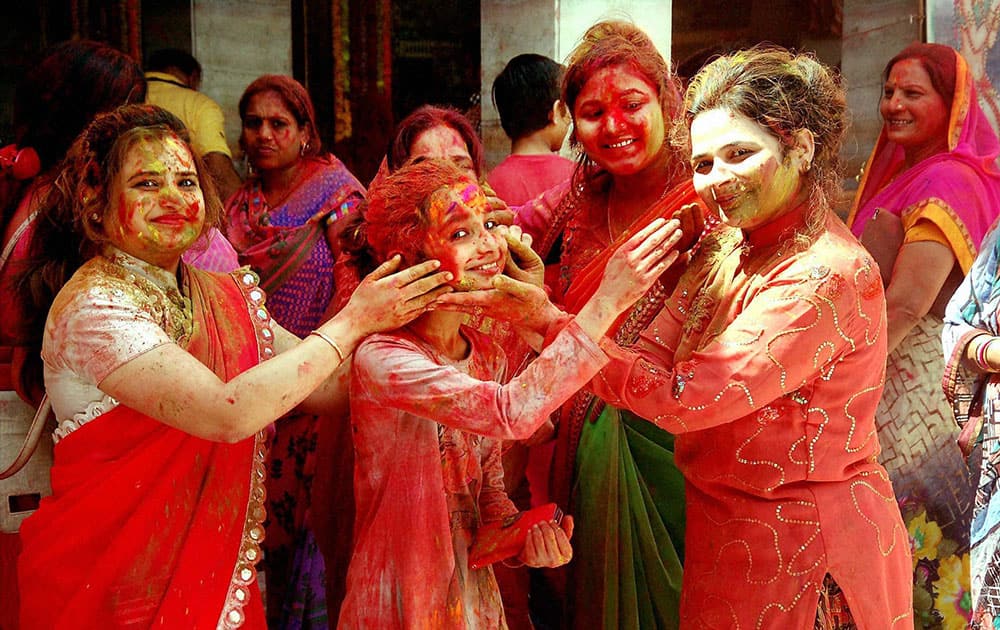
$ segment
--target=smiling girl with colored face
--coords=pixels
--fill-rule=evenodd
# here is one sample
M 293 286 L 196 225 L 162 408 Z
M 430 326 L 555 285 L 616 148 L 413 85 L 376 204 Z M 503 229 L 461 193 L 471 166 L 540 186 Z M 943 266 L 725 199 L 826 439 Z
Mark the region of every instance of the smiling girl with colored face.
M 162 139 L 153 138 L 137 142 L 128 150 L 122 167 L 112 183 L 110 198 L 115 200 L 116 208 L 108 216 L 105 227 L 108 238 L 115 246 L 125 252 L 169 270 L 176 270 L 182 254 L 194 243 L 203 230 L 205 219 L 205 204 L 193 158 L 187 146 L 178 138 L 169 136 Z
M 491 568 L 470 569 L 467 555 L 478 526 L 515 515 L 516 509 L 504 492 L 500 450 L 501 440 L 527 438 L 607 361 L 599 345 L 612 322 L 675 260 L 676 223 L 659 220 L 626 242 L 609 263 L 599 290 L 574 319 L 559 313 L 538 287 L 529 286 L 523 324 L 561 331 L 526 369 L 510 380 L 504 352 L 488 334 L 464 325 L 464 313 L 433 309 L 399 330 L 370 337 L 356 353 L 351 376 L 351 417 L 355 450 L 356 542 L 347 578 L 347 591 L 338 628 L 422 627 L 481 628 L 505 627 L 503 608 Z M 473 178 L 449 161 L 430 159 L 407 164 L 371 187 L 363 222 L 346 236 L 355 252 L 376 262 L 397 253 L 410 262 L 433 254 L 454 271 L 456 289 L 480 293 L 502 282 L 508 248 L 501 227 L 491 220 L 485 197 Z M 572 517 L 561 526 L 546 522 L 533 527 L 518 558 L 530 566 L 560 567 L 571 559 Z
M 542 229 L 532 227 L 536 237 L 532 246 L 544 257 L 557 252 L 559 272 L 551 292 L 571 312 L 577 312 L 596 291 L 606 263 L 627 239 L 655 218 L 682 218 L 685 249 L 701 237 L 703 209 L 690 211 L 699 204 L 686 157 L 667 137 L 680 103 L 678 86 L 669 67 L 648 36 L 632 23 L 608 20 L 593 25 L 568 57 L 561 95 L 574 120 L 570 144 L 579 154 L 571 188 Z M 566 569 L 571 606 L 535 610 L 553 627 L 669 627 L 676 624 L 684 536 L 683 481 L 673 462 L 673 437 L 583 391 L 560 410 L 551 477 L 551 497 L 570 506 L 580 524 L 577 560 Z M 615 326 L 614 339 L 630 344 L 663 306 L 677 277 L 666 277 Z

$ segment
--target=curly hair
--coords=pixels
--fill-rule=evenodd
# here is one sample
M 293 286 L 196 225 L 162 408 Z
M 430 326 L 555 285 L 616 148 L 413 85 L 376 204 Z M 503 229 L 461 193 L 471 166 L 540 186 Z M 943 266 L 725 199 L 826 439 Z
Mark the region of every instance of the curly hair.
M 363 276 L 396 254 L 401 254 L 405 265 L 420 263 L 426 258 L 424 247 L 433 222 L 429 214 L 431 196 L 435 191 L 461 183 L 479 185 L 470 175 L 449 161 L 437 159 L 425 159 L 408 163 L 376 182 L 369 190 L 367 202 L 362 212 L 356 213 L 351 224 L 344 229 L 341 238 L 344 251 L 350 254 L 349 258 Z
M 839 149 L 849 123 L 844 90 L 838 75 L 808 54 L 796 54 L 778 46 L 750 48 L 720 57 L 707 65 L 694 77 L 685 95 L 683 124 L 678 123 L 674 129 L 676 139 L 690 149 L 690 126 L 697 114 L 719 108 L 741 114 L 763 126 L 787 148 L 793 144 L 795 132 L 806 128 L 814 135 L 815 151 L 810 170 L 804 175 L 811 193 L 821 195 L 819 202 L 824 205 L 835 198 L 840 186 L 842 167 Z
M 159 107 L 148 105 L 127 105 L 97 116 L 84 130 L 70 148 L 41 204 L 24 274 L 17 279 L 16 287 L 25 305 L 25 345 L 39 344 L 46 314 L 57 293 L 81 264 L 96 254 L 108 239 L 102 228 L 113 209 L 112 185 L 129 150 L 140 142 L 175 137 L 182 141 L 191 153 L 204 195 L 206 216 L 203 234 L 218 221 L 221 214 L 221 203 L 202 161 L 191 148 L 187 128 L 174 115 Z

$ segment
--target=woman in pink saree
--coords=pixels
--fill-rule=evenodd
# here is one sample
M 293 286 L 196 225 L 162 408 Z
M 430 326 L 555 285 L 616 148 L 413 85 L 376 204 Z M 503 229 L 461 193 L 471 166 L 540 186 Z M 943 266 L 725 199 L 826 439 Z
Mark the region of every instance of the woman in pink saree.
M 943 367 L 940 345 L 945 304 L 972 265 L 985 234 L 1000 212 L 1000 172 L 995 163 L 1000 143 L 977 101 L 973 78 L 961 54 L 940 44 L 913 44 L 902 51 L 886 64 L 884 94 L 879 106 L 885 123 L 865 170 L 848 223 L 879 264 L 886 290 L 889 352 L 885 390 L 876 415 L 883 461 L 889 472 L 914 546 L 915 563 L 914 582 L 916 627 L 934 627 L 941 622 L 964 625 L 972 610 L 963 597 L 969 590 L 968 553 L 975 484 L 955 442 L 958 434 L 951 407 L 940 391 Z

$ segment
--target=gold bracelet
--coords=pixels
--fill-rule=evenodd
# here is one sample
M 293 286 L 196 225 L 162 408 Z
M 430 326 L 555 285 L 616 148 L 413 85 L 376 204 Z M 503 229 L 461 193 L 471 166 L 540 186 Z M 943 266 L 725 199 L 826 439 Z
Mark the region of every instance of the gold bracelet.
M 338 356 L 342 364 L 345 360 L 345 355 L 337 343 L 329 336 L 319 330 L 314 330 L 309 333 L 309 336 L 315 336 L 321 339 L 330 345 L 334 349 Z

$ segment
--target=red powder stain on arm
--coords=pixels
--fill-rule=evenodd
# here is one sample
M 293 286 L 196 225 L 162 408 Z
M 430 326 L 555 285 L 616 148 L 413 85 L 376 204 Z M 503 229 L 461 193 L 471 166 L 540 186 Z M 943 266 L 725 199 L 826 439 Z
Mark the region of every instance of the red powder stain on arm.
M 234 397 L 231 396 L 226 398 L 226 402 L 231 405 L 234 405 L 235 403 L 236 402 Z

